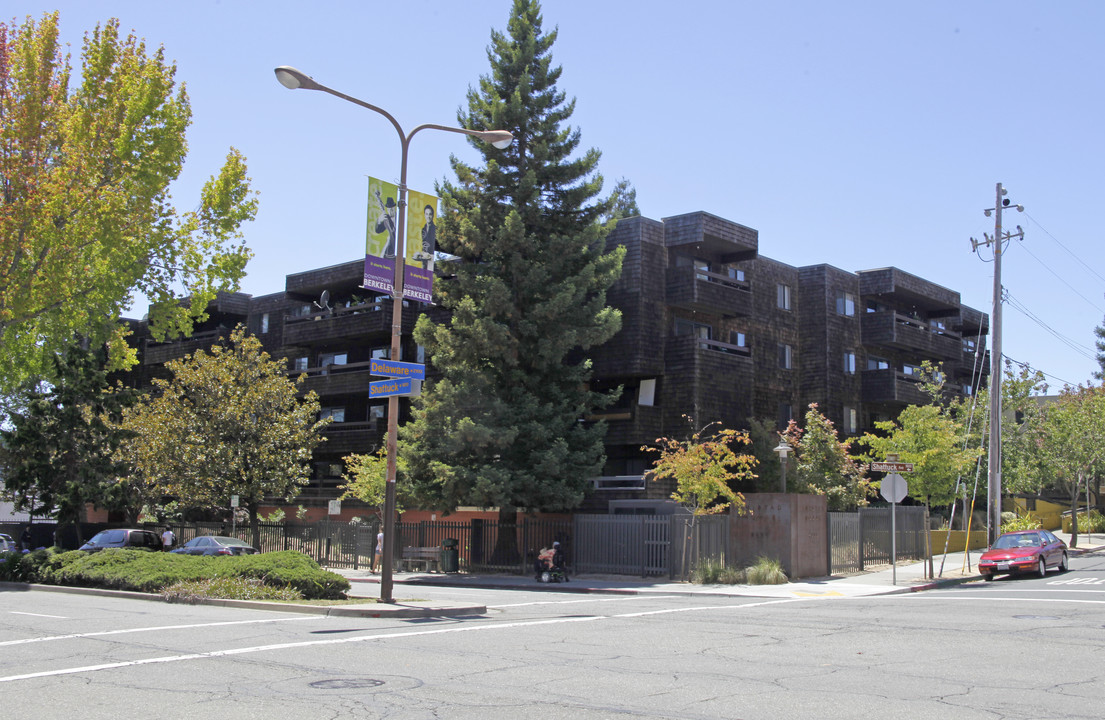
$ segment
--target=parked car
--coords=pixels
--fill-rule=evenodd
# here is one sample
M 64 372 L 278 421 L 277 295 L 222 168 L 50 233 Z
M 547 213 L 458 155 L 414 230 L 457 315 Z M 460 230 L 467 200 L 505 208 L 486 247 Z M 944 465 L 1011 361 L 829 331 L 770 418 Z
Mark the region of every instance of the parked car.
M 1004 533 L 1000 535 L 991 547 L 979 559 L 978 570 L 988 582 L 999 574 L 1034 573 L 1043 578 L 1049 568 L 1058 568 L 1062 573 L 1068 569 L 1068 552 L 1066 543 L 1047 530 L 1035 530 Z
M 17 545 L 10 535 L 0 534 L 0 552 L 12 552 L 16 551 Z
M 238 538 L 221 536 L 200 536 L 190 540 L 182 546 L 171 551 L 173 553 L 195 555 L 247 555 L 259 553 L 259 551 Z
M 108 548 L 137 548 L 158 551 L 162 550 L 162 542 L 160 536 L 156 533 L 148 530 L 136 529 L 112 529 L 102 531 L 94 536 L 78 549 L 85 551 L 93 552 Z

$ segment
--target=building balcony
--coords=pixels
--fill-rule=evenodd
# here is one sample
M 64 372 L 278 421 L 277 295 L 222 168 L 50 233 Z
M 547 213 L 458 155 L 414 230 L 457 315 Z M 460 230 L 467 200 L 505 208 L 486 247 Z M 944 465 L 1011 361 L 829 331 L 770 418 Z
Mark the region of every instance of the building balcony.
M 309 368 L 303 371 L 288 373 L 293 380 L 302 374 L 307 376 L 300 388 L 301 392 L 313 391 L 320 397 L 338 395 L 367 394 L 369 384 L 374 378 L 370 372 L 371 361 L 348 364 L 338 364 Z
M 607 424 L 606 445 L 641 445 L 653 442 L 662 435 L 662 419 L 660 407 L 636 405 L 629 409 L 607 409 L 590 416 L 587 420 L 605 420 Z
M 724 275 L 687 266 L 685 267 L 668 267 L 666 275 L 666 302 L 669 306 L 683 308 L 694 311 L 725 316 L 749 316 L 752 311 L 752 296 L 749 283 L 745 281 L 739 281 Z
M 722 371 L 747 370 L 752 360 L 751 349 L 746 346 L 740 346 L 700 337 L 696 335 L 680 335 L 667 338 L 665 360 L 667 372 L 677 371 L 681 367 L 700 367 L 704 370 L 708 369 Z
M 886 403 L 906 405 L 918 405 L 931 404 L 931 398 L 922 391 L 918 378 L 893 369 L 867 370 L 861 373 L 862 392 L 862 401 L 866 403 Z
M 383 443 L 386 432 L 386 421 L 380 421 L 331 423 L 323 429 L 323 434 L 326 438 L 326 442 L 319 447 L 320 451 L 332 456 L 353 453 L 367 454 L 375 451 Z
M 207 350 L 224 338 L 228 338 L 231 332 L 229 328 L 221 328 L 214 330 L 195 333 L 191 336 L 183 339 L 164 342 L 146 342 L 143 358 L 143 365 L 162 365 L 167 362 L 185 357 L 194 353 L 198 350 Z
M 392 304 L 391 298 L 378 301 L 300 316 L 286 317 L 284 329 L 284 341 L 286 345 L 299 346 L 308 346 L 318 343 L 347 340 L 362 339 L 373 334 L 391 336 Z M 420 312 L 415 303 L 403 307 L 403 332 L 411 332 Z
M 959 361 L 963 355 L 962 339 L 958 334 L 945 330 L 936 331 L 925 323 L 903 314 L 888 310 L 861 315 L 862 339 L 863 345 L 869 347 L 886 347 L 939 359 Z

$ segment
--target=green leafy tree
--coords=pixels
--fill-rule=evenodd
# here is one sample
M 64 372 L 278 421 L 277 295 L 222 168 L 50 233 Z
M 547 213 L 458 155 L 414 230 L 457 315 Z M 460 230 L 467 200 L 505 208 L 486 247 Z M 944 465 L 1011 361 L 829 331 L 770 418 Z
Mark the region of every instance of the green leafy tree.
M 178 215 L 170 201 L 169 184 L 179 176 L 186 154 L 185 131 L 192 117 L 185 89 L 175 85 L 175 65 L 166 62 L 162 48 L 152 53 L 133 35 L 121 39 L 118 20 L 111 20 L 85 37 L 82 50 L 83 72 L 74 82 L 69 56 L 58 40 L 58 13 L 19 24 L 0 24 L 0 389 L 6 392 L 53 369 L 50 359 L 82 337 L 93 347 L 108 343 L 112 367 L 122 367 L 135 361 L 118 318 L 139 293 L 151 300 L 151 331 L 156 338 L 188 332 L 218 291 L 236 289 L 251 252 L 237 242 L 239 224 L 253 218 L 256 208 L 242 155 L 232 148 L 222 169 L 205 185 L 195 210 Z
M 1054 484 L 1065 492 L 1069 499 L 1072 518 L 1071 547 L 1077 546 L 1078 540 L 1077 524 L 1078 500 L 1081 490 L 1088 487 L 1088 482 L 1105 468 L 1105 387 L 1084 386 L 1068 387 L 1062 391 L 1057 401 L 1046 406 L 1036 437 L 1038 451 L 1041 456 L 1040 471 L 1049 475 Z
M 265 497 L 294 498 L 309 478 L 312 450 L 322 441 L 321 430 L 330 420 L 318 420 L 320 407 L 314 392 L 297 398 L 298 381 L 288 379 L 284 362 L 271 359 L 258 340 L 239 326 L 231 335 L 229 347 L 215 345 L 210 352 L 197 351 L 193 356 L 166 364 L 173 378 L 154 380 L 154 394 L 125 414 L 124 426 L 136 435 L 123 451 L 139 479 L 151 492 L 173 496 L 196 507 L 228 508 L 230 495 L 238 495 L 241 506 L 247 511 L 255 544 L 259 542 L 258 509 Z
M 826 497 L 828 509 L 833 511 L 850 510 L 866 505 L 872 492 L 869 481 L 865 477 L 865 463 L 851 456 L 851 441 L 840 441 L 833 423 L 821 414 L 816 403 L 811 403 L 804 418 L 805 427 L 801 428 L 792 420 L 782 435 L 794 449 L 796 458 L 796 492 L 822 495 Z
M 1094 332 L 1096 339 L 1095 341 L 1096 357 L 1100 369 L 1092 373 L 1092 377 L 1097 380 L 1105 380 L 1105 324 L 1094 327 Z
M 1022 365 L 1018 371 L 1014 371 L 1011 363 L 1007 360 L 1001 388 L 1004 420 L 1001 427 L 1002 453 L 1001 451 L 1003 489 L 1010 492 L 1040 493 L 1053 481 L 1040 452 L 1040 442 L 1044 412 L 1036 397 L 1046 393 L 1047 387 L 1043 374 Z
M 111 509 L 131 509 L 126 494 L 118 491 L 115 479 L 124 468 L 115 457 L 115 449 L 126 439 L 127 433 L 116 425 L 124 408 L 135 400 L 133 392 L 111 388 L 104 367 L 106 352 L 91 352 L 74 347 L 53 358 L 52 383 L 43 383 L 26 393 L 19 411 L 9 414 L 6 428 L 0 431 L 0 461 L 7 496 L 14 500 L 16 507 L 36 515 L 56 517 L 59 531 L 64 525 L 82 522 L 88 504 Z
M 948 408 L 931 405 L 909 405 L 899 415 L 897 420 L 876 422 L 874 426 L 884 434 L 867 433 L 858 441 L 869 449 L 865 461 L 885 461 L 888 455 L 897 454 L 902 462 L 913 463 L 914 468 L 907 478 L 910 496 L 924 500 L 927 506 L 950 504 L 955 496 L 957 479 L 972 467 L 981 451 L 964 443 L 965 427 Z
M 730 508 L 739 513 L 743 512 L 745 505 L 743 495 L 732 489 L 731 484 L 754 477 L 755 458 L 749 454 L 738 454 L 733 447 L 752 444 L 747 433 L 725 428 L 708 435 L 707 431 L 717 423 L 712 423 L 684 440 L 664 437 L 657 440 L 657 446 L 643 446 L 642 451 L 660 454 L 650 471 L 653 481 L 670 480 L 676 484 L 670 498 L 691 512 L 691 519 L 688 525 L 688 539 L 693 536 L 695 523 L 698 517 L 722 512 Z M 683 568 L 690 567 L 687 556 L 691 548 L 691 542 L 683 542 Z
M 620 328 L 620 314 L 606 305 L 606 291 L 619 275 L 624 250 L 605 251 L 603 217 L 612 203 L 599 197 L 603 180 L 594 172 L 600 156 L 594 149 L 578 154 L 580 131 L 566 126 L 575 105 L 555 85 L 561 73 L 549 54 L 557 32 L 543 32 L 538 2 L 515 0 L 507 34 L 493 31 L 488 53 L 492 68 L 468 94 L 468 109 L 459 114 L 460 125 L 472 129 L 507 129 L 515 135 L 513 145 L 501 151 L 479 143 L 485 165 L 473 168 L 453 157 L 457 183 L 445 183 L 441 193 L 449 213 L 443 213 L 438 235 L 440 248 L 463 259 L 455 265 L 455 277 L 436 286 L 437 301 L 452 313 L 449 321 L 436 325 L 423 315 L 414 331 L 440 375 L 414 403 L 413 419 L 403 427 L 403 439 L 411 476 L 426 504 L 500 507 L 500 522 L 513 524 L 517 509 L 558 510 L 573 508 L 582 500 L 590 478 L 602 471 L 604 424 L 580 422 L 586 415 L 612 398 L 587 389 L 590 370 L 585 351 L 609 339 Z M 500 533 L 499 557 L 514 555 L 513 533 Z
M 346 483 L 339 487 L 343 492 L 341 499 L 353 498 L 361 501 L 370 506 L 375 507 L 382 520 L 386 489 L 387 454 L 386 447 L 382 447 L 374 454 L 352 454 L 343 458 L 345 469 L 342 476 Z M 399 488 L 405 489 L 406 465 L 406 456 L 400 455 L 397 459 L 398 465 L 397 482 Z M 402 513 L 406 492 L 398 493 L 396 511 Z

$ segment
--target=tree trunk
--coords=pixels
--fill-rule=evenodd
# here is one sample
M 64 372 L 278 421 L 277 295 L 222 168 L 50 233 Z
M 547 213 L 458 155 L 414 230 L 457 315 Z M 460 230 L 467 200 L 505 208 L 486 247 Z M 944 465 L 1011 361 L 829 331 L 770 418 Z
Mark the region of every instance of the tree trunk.
M 249 513 L 249 517 L 251 540 L 251 545 L 256 548 L 261 548 L 261 543 L 258 510 L 258 502 L 247 502 L 247 508 Z

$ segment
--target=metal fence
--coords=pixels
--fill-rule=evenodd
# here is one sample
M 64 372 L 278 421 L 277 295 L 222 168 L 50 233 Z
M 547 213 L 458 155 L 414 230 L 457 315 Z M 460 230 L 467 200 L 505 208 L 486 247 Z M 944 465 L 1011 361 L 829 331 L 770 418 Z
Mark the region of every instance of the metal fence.
M 861 572 L 868 565 L 887 564 L 891 563 L 891 508 L 882 507 L 878 508 L 863 508 L 853 513 L 828 512 L 828 520 L 830 555 L 830 573 Z M 898 560 L 923 560 L 928 558 L 928 512 L 926 507 L 900 506 L 895 509 L 894 519 L 896 542 L 896 556 Z

